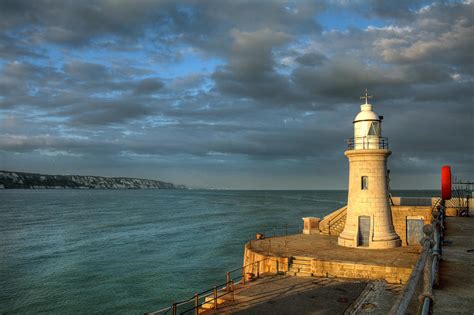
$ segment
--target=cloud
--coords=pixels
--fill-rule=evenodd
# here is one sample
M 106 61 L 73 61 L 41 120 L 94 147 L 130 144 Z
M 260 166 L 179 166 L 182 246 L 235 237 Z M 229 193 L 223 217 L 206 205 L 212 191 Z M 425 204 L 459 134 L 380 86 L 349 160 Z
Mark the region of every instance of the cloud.
M 158 78 L 146 78 L 148 79 L 139 80 L 141 81 L 137 82 L 135 87 L 134 92 L 137 95 L 148 94 L 152 94 L 157 92 L 163 88 L 164 86 L 163 82 Z
M 320 53 L 316 52 L 309 52 L 304 54 L 303 54 L 296 57 L 295 60 L 300 64 L 304 66 L 314 66 L 319 65 L 326 60 L 328 60 L 326 56 Z
M 391 63 L 412 63 L 429 61 L 444 64 L 448 64 L 461 68 L 472 63 L 472 58 L 471 53 L 474 46 L 474 29 L 470 12 L 474 9 L 472 4 L 455 4 L 446 6 L 436 5 L 432 6 L 421 11 L 417 14 L 417 18 L 409 28 L 400 28 L 395 32 L 391 32 L 391 38 L 383 37 L 377 40 L 376 46 L 384 60 Z M 468 67 L 468 71 L 472 74 L 472 67 Z M 466 7 L 464 11 L 460 9 Z
M 218 69 L 213 75 L 218 90 L 222 92 L 257 99 L 277 99 L 280 91 L 289 91 L 287 79 L 276 71 L 275 64 L 272 53 L 274 49 L 290 41 L 291 37 L 287 34 L 280 32 L 275 32 L 268 29 L 264 29 L 253 32 L 243 32 L 235 29 L 231 31 L 233 40 L 228 64 Z
M 93 63 L 77 61 L 73 61 L 66 64 L 63 67 L 64 74 L 72 81 L 101 81 L 105 80 L 110 79 L 110 74 L 108 68 L 104 65 Z

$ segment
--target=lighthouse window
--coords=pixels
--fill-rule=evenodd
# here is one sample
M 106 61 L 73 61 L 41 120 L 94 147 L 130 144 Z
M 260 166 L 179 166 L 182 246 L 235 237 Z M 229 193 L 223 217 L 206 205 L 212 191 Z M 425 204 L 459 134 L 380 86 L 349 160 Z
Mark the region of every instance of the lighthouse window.
M 368 190 L 368 177 L 366 176 L 362 176 L 361 179 L 361 189 L 364 190 Z
M 376 136 L 380 134 L 380 127 L 378 122 L 372 122 L 369 129 L 368 135 L 371 135 Z

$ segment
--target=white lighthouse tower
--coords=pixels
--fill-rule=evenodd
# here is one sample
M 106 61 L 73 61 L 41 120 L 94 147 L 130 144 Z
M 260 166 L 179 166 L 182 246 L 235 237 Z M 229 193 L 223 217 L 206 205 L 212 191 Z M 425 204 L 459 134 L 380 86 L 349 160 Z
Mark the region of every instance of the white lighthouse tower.
M 379 249 L 397 247 L 401 245 L 401 241 L 394 229 L 388 193 L 387 159 L 391 152 L 388 148 L 388 138 L 382 137 L 381 130 L 382 117 L 377 115 L 372 109 L 372 105 L 368 103 L 369 96 L 366 89 L 364 98 L 366 103 L 361 105 L 361 110 L 354 120 L 354 138 L 350 139 L 348 149 L 345 153 L 349 160 L 349 185 L 346 223 L 343 232 L 339 235 L 338 245 L 349 247 L 359 247 Z

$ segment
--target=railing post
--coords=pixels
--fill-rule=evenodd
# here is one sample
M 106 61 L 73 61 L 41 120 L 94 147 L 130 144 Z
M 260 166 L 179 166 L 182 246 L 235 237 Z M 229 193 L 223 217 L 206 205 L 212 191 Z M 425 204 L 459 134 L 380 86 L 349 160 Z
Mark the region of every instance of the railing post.
M 175 315 L 177 314 L 177 304 L 175 303 L 173 303 L 172 308 L 172 314 Z
M 230 272 L 226 272 L 226 292 L 229 292 L 230 278 Z
M 231 280 L 231 295 L 232 301 L 233 303 L 235 299 L 234 292 L 234 282 L 235 281 Z
M 199 295 L 197 294 L 194 295 L 195 311 L 195 315 L 199 315 Z
M 425 264 L 427 259 L 431 259 L 430 254 L 433 243 L 432 239 L 433 229 L 432 225 L 426 225 L 422 228 L 425 235 L 421 241 L 422 251 L 418 260 L 409 278 L 404 290 L 401 295 L 396 302 L 392 307 L 389 313 L 391 315 L 401 315 L 405 314 L 409 304 L 415 293 L 416 287 L 419 282 L 419 280 L 424 271 Z
M 245 267 L 246 266 L 242 267 L 242 278 L 243 284 L 244 286 L 246 281 L 245 276 Z
M 437 211 L 433 213 L 434 221 L 433 226 L 434 224 L 435 229 L 434 230 L 434 246 L 432 250 L 433 259 L 432 268 L 432 285 L 436 287 L 439 283 L 438 273 L 439 261 L 441 258 L 441 233 L 440 235 L 441 224 L 440 219 L 441 221 L 441 213 Z
M 214 287 L 213 293 L 214 299 L 214 310 L 217 310 L 217 287 Z
M 445 207 L 445 203 L 443 199 L 442 199 L 440 203 L 440 207 L 439 211 L 440 215 L 440 221 L 439 219 L 440 225 L 439 229 L 441 240 L 442 243 L 444 240 L 444 221 L 446 208 Z
M 260 276 L 260 262 L 257 262 L 257 278 L 261 277 Z
M 423 290 L 419 297 L 420 304 L 424 305 L 423 306 L 423 314 L 427 314 L 429 313 L 429 309 L 432 304 L 431 301 L 433 300 L 432 289 L 432 256 L 428 254 L 425 264 L 423 272 Z M 426 302 L 426 300 L 427 299 L 430 301 Z

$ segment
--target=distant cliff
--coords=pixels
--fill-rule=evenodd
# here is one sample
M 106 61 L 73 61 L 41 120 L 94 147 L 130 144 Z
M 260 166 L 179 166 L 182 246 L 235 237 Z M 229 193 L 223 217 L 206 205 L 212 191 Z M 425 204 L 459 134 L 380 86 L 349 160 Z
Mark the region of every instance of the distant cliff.
M 182 185 L 175 185 L 171 183 L 155 180 L 133 178 L 115 177 L 86 176 L 72 175 L 48 175 L 29 173 L 6 171 L 0 171 L 0 188 L 10 189 L 11 188 L 36 189 L 60 189 L 64 188 L 79 189 L 185 189 L 186 187 Z

